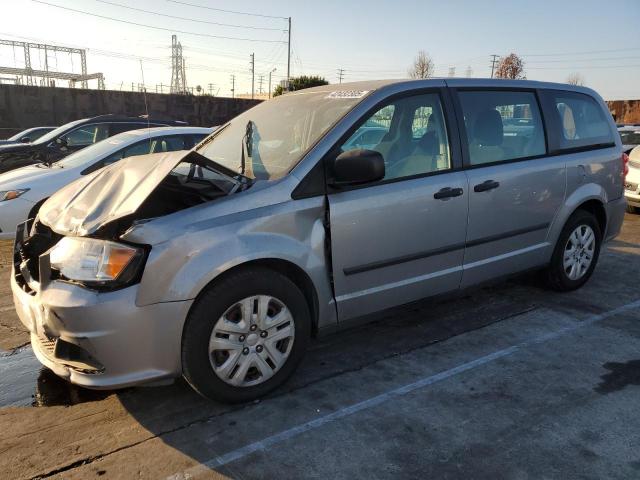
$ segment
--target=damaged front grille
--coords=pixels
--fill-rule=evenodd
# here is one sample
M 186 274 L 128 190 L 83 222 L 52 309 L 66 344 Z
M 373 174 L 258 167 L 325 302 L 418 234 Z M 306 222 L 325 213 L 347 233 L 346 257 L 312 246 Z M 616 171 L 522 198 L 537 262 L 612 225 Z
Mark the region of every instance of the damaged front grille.
M 38 284 L 50 280 L 50 270 L 48 252 L 62 237 L 36 220 L 31 219 L 17 226 L 16 238 L 14 248 L 14 263 L 15 279 L 18 285 L 27 293 L 34 294 Z

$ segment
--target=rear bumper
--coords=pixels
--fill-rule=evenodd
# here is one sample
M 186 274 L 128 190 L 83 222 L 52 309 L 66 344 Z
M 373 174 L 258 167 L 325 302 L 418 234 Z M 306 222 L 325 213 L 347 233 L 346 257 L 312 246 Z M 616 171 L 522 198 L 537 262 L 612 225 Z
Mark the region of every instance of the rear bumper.
M 607 228 L 604 237 L 605 242 L 609 241 L 619 235 L 624 219 L 627 202 L 624 196 L 610 202 L 605 205 L 607 220 Z
M 180 354 L 182 327 L 192 301 L 161 303 L 139 307 L 135 303 L 138 287 L 134 286 L 114 292 L 98 293 L 79 286 L 54 280 L 41 291 L 28 293 L 23 291 L 12 276 L 11 285 L 15 306 L 20 320 L 30 332 L 34 352 L 39 361 L 60 376 L 76 384 L 90 388 L 118 388 L 177 376 L 181 373 Z

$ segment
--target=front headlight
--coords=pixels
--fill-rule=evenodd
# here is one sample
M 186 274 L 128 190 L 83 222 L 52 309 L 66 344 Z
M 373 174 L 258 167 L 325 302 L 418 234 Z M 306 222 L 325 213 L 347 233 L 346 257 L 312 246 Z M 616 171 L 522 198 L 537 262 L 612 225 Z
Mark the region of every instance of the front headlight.
M 31 189 L 25 188 L 27 189 L 19 189 L 3 191 L 0 191 L 0 202 L 5 201 L 11 200 L 19 197 L 30 190 Z
M 118 281 L 129 281 L 136 274 L 129 267 L 135 267 L 134 263 L 143 257 L 143 249 L 114 242 L 89 238 L 71 237 L 65 237 L 50 250 L 50 262 L 52 269 L 58 270 L 62 276 L 75 281 L 96 284 Z

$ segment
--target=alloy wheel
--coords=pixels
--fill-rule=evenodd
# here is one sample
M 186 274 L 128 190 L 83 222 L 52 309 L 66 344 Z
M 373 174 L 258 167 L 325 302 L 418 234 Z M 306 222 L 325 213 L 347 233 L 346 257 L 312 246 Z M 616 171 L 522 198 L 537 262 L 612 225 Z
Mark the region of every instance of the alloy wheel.
M 584 276 L 589 269 L 594 258 L 596 245 L 596 237 L 592 228 L 587 225 L 579 225 L 571 234 L 568 239 L 564 250 L 563 261 L 563 269 L 568 278 L 573 281 L 578 280 Z

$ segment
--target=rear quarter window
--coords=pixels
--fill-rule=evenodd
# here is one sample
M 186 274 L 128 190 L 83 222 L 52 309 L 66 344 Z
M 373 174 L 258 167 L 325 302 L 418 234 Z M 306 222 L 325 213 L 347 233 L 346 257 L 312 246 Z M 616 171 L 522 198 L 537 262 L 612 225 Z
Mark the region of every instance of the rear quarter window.
M 573 92 L 552 91 L 550 95 L 552 113 L 556 119 L 556 133 L 559 150 L 581 149 L 591 147 L 595 148 L 614 144 L 614 137 L 607 117 L 608 113 L 603 110 L 598 102 L 589 95 Z

